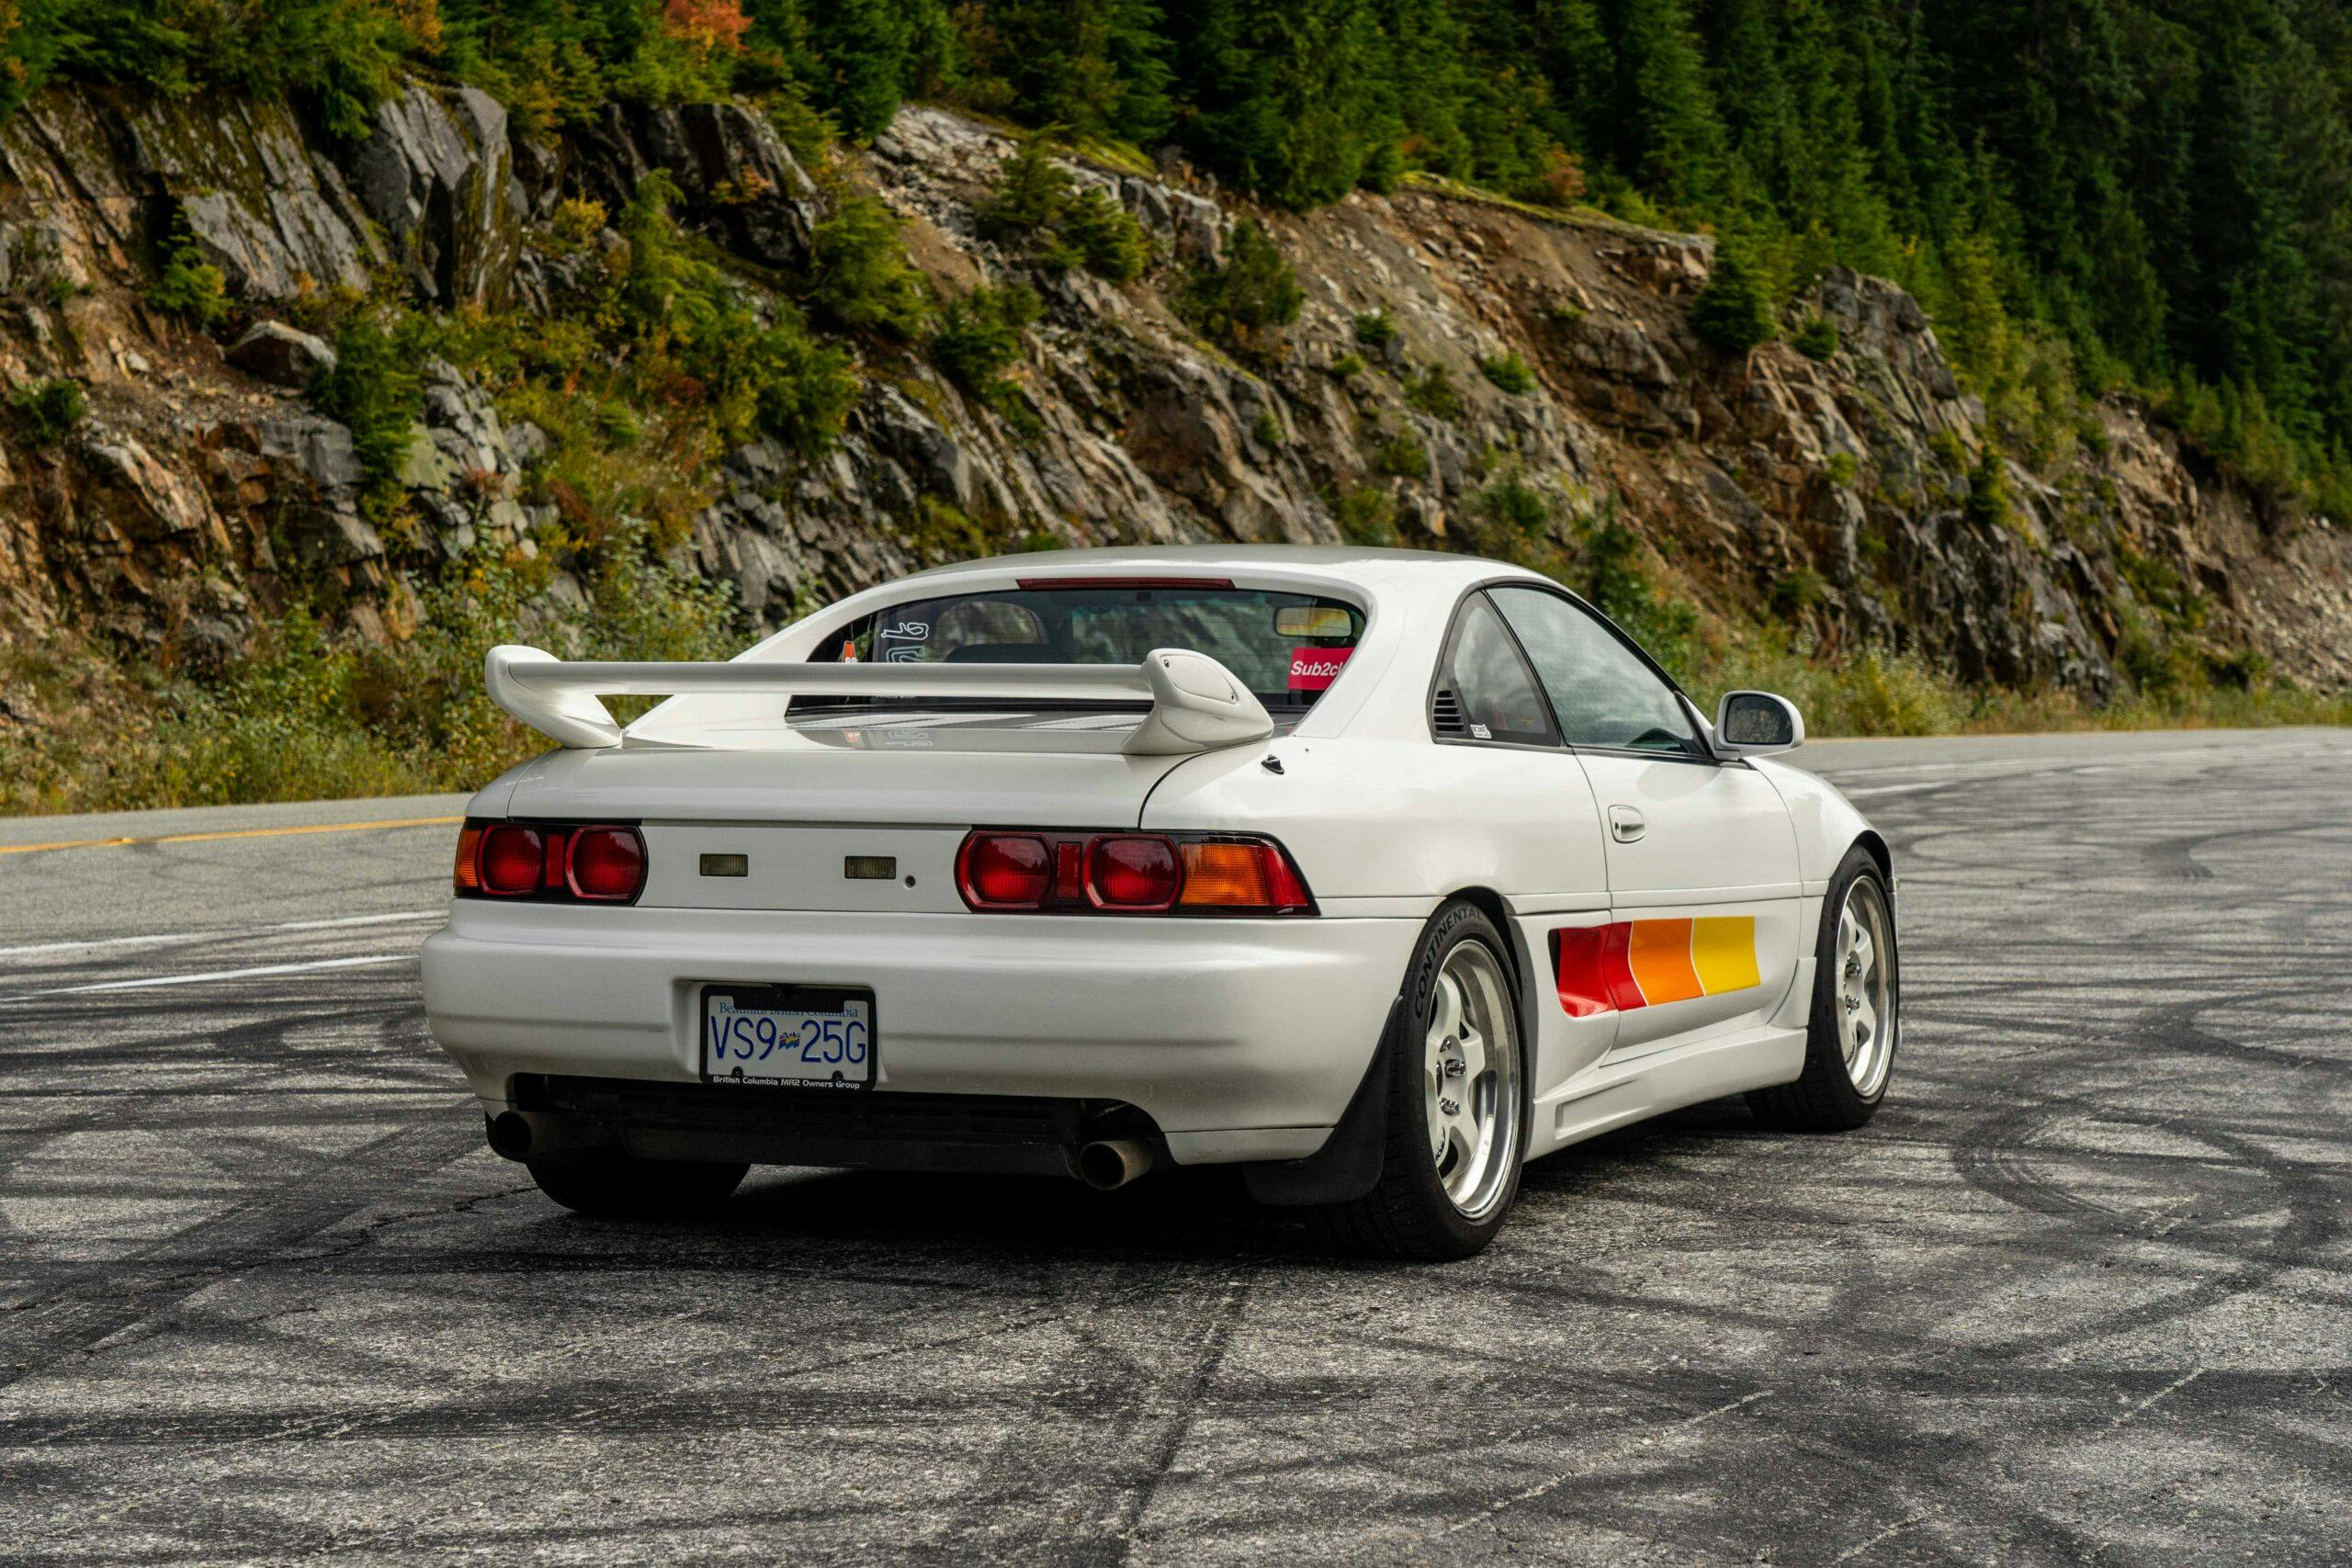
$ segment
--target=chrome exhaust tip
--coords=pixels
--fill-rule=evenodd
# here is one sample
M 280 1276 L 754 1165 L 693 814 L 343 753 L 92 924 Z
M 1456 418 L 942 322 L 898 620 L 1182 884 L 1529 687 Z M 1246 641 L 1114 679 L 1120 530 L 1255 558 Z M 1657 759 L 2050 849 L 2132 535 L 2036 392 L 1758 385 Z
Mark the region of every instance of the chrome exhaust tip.
M 1115 1139 L 1093 1142 L 1080 1147 L 1071 1164 L 1078 1179 L 1095 1190 L 1106 1191 L 1122 1188 L 1151 1171 L 1158 1158 L 1152 1145 L 1138 1139 Z

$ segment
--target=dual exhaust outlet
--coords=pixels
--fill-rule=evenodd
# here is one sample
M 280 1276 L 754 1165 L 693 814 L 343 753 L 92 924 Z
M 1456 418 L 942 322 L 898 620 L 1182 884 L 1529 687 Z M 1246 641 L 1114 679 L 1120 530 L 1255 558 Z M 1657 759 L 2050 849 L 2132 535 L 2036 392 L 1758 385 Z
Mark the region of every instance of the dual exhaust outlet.
M 514 1161 L 612 1143 L 612 1138 L 584 1136 L 569 1129 L 564 1122 L 551 1118 L 534 1118 L 511 1110 L 486 1118 L 486 1136 L 492 1152 Z M 1153 1170 L 1159 1159 L 1151 1143 L 1136 1137 L 1092 1141 L 1068 1151 L 1065 1157 L 1070 1174 L 1092 1189 L 1106 1191 L 1122 1188 Z

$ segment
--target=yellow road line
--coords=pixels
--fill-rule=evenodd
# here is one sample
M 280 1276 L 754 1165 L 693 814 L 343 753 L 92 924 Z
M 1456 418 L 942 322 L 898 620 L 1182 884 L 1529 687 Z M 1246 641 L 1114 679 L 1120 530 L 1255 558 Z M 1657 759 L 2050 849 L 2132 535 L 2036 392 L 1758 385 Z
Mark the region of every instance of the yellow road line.
M 124 847 L 294 835 L 457 825 L 465 818 L 454 816 L 187 833 L 144 837 L 120 837 L 17 845 L 0 845 L 0 854 L 107 847 Z

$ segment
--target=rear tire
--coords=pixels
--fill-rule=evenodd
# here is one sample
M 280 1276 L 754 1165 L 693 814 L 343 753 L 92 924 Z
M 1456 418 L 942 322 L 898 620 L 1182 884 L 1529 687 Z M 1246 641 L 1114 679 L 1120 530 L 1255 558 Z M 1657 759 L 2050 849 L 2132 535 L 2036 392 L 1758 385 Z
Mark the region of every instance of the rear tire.
M 617 1149 L 596 1149 L 541 1156 L 525 1162 L 535 1182 L 548 1198 L 576 1213 L 597 1218 L 690 1216 L 721 1201 L 730 1194 L 748 1172 L 747 1164 L 642 1160 Z
M 1384 1044 L 1386 1060 L 1386 1126 L 1381 1178 L 1364 1197 L 1316 1211 L 1328 1234 L 1351 1250 L 1389 1258 L 1432 1261 L 1466 1258 L 1482 1250 L 1498 1232 L 1515 1199 L 1526 1139 L 1527 1101 L 1518 987 L 1510 946 L 1489 919 L 1474 904 L 1457 900 L 1442 908 L 1425 931 L 1408 968 L 1395 1032 Z
M 1816 939 L 1814 992 L 1803 1075 L 1794 1083 L 1752 1091 L 1747 1096 L 1754 1114 L 1768 1125 L 1793 1132 L 1842 1132 L 1866 1124 L 1884 1100 L 1899 1043 L 1900 959 L 1885 874 L 1869 852 L 1858 845 L 1849 851 L 1827 890 Z

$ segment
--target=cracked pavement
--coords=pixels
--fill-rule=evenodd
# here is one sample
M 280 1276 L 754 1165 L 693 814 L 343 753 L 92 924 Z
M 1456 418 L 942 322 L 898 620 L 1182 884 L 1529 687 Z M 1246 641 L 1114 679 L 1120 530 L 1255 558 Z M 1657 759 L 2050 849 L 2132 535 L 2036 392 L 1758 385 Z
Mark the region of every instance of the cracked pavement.
M 1481 1258 L 1436 1268 L 1330 1258 L 1220 1172 L 1180 1172 L 1107 1196 L 1060 1182 L 764 1170 L 704 1224 L 591 1224 L 559 1212 L 484 1147 L 470 1100 L 424 1034 L 413 956 L 442 903 L 451 829 L 429 826 L 0 854 L 0 1561 L 44 1564 L 312 1560 L 1255 1562 L 2352 1562 L 2352 733 L 2285 731 L 1814 744 L 1795 757 L 1847 786 L 1892 840 L 1901 879 L 1906 1035 L 1887 1108 L 1861 1133 L 1814 1139 L 1764 1133 L 1730 1100 L 1611 1135 L 1531 1166 L 1513 1222 Z M 0 845 L 450 815 L 459 802 L 438 799 L 0 822 Z

